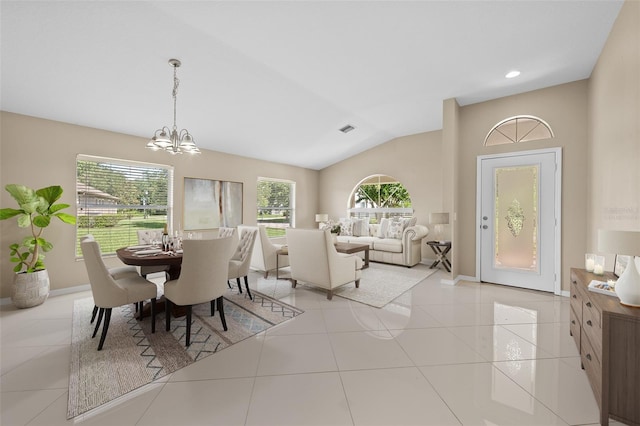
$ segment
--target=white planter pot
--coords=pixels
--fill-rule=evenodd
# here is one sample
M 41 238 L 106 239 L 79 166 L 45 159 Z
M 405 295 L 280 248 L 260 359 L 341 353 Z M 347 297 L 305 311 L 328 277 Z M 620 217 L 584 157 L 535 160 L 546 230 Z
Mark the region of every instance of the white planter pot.
M 28 308 L 40 305 L 48 298 L 50 287 L 50 282 L 47 269 L 29 273 L 19 273 L 15 275 L 11 298 L 14 305 L 18 308 Z

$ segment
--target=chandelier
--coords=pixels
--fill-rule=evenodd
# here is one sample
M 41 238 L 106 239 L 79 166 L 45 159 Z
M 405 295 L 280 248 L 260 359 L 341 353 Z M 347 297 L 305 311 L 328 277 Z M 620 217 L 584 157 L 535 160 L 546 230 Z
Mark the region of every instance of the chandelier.
M 172 154 L 181 154 L 184 152 L 196 154 L 200 152 L 195 143 L 191 134 L 185 128 L 178 132 L 176 122 L 176 100 L 179 83 L 177 76 L 177 68 L 181 66 L 180 60 L 176 59 L 170 59 L 169 64 L 174 68 L 173 89 L 172 93 L 173 101 L 173 125 L 172 130 L 165 126 L 155 131 L 154 135 L 146 146 L 153 150 L 164 150 Z

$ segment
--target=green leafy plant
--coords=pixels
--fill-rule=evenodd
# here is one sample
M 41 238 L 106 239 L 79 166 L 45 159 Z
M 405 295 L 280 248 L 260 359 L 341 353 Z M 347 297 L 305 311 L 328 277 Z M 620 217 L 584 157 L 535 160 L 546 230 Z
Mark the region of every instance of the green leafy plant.
M 10 261 L 18 264 L 12 269 L 16 272 L 24 271 L 29 272 L 45 269 L 44 260 L 44 253 L 52 249 L 53 245 L 42 237 L 43 230 L 50 225 L 52 218 L 57 216 L 63 223 L 76 224 L 76 217 L 60 211 L 71 206 L 62 203 L 54 204 L 62 196 L 63 190 L 60 186 L 51 186 L 35 190 L 22 185 L 8 184 L 5 188 L 17 202 L 19 209 L 7 208 L 0 209 L 0 220 L 17 217 L 18 227 L 31 229 L 31 236 L 25 237 L 21 243 L 10 244 Z

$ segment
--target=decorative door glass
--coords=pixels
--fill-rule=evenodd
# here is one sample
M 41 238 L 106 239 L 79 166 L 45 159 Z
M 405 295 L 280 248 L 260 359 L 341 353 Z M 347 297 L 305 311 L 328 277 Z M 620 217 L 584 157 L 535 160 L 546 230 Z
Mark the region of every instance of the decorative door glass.
M 521 271 L 538 272 L 538 230 L 539 210 L 538 187 L 539 165 L 526 165 L 528 166 L 504 167 L 495 168 L 495 204 L 494 209 L 495 213 L 494 224 L 495 237 L 494 256 L 494 267 L 501 269 L 517 269 Z

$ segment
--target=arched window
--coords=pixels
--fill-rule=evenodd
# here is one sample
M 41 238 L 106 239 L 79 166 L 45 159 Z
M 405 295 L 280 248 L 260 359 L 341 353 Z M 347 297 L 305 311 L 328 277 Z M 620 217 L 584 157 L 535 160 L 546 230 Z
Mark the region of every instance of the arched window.
M 496 124 L 489 132 L 485 138 L 484 142 L 484 146 L 490 146 L 504 144 L 514 143 L 553 138 L 554 136 L 553 132 L 549 125 L 543 120 L 537 117 L 529 115 L 521 115 L 505 119 Z
M 368 217 L 371 223 L 375 223 L 384 217 L 401 216 L 412 217 L 413 211 L 410 194 L 402 184 L 396 179 L 392 177 L 378 174 L 367 177 L 358 183 L 352 192 L 349 203 L 349 213 L 351 217 Z

